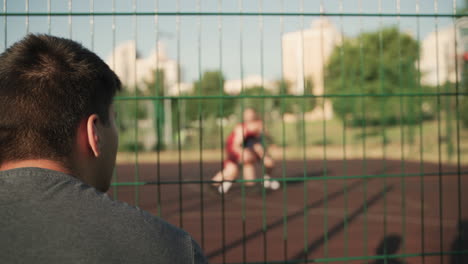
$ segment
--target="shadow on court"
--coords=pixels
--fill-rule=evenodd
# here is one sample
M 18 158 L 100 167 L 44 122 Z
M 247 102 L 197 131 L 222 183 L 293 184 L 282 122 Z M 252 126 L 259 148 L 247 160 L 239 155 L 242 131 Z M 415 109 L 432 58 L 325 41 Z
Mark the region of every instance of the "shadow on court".
M 458 233 L 453 242 L 452 243 L 451 249 L 453 252 L 468 251 L 468 220 L 462 220 L 459 222 L 458 229 Z M 451 256 L 450 263 L 451 264 L 464 264 L 468 263 L 468 253 L 458 253 L 456 254 Z
M 262 235 L 264 230 L 260 229 L 249 234 L 241 239 L 236 240 L 231 242 L 223 247 L 215 250 L 211 252 L 206 252 L 208 259 L 219 255 L 239 246 L 246 242 Z M 283 219 L 278 219 L 272 223 L 268 224 L 267 229 L 270 230 L 282 227 L 283 223 Z M 304 216 L 304 210 L 302 209 L 286 216 L 291 221 L 297 218 L 300 218 Z M 312 203 L 308 204 L 306 209 L 311 209 L 319 207 L 323 205 L 326 199 L 322 198 L 322 199 L 316 201 Z M 336 199 L 344 194 L 342 190 L 329 194 L 327 200 L 330 201 Z M 362 184 L 362 181 L 357 181 L 348 187 L 349 190 L 352 190 L 358 187 Z
M 335 236 L 345 228 L 345 224 L 351 224 L 359 215 L 363 214 L 365 210 L 370 208 L 376 204 L 380 200 L 389 192 L 394 188 L 392 186 L 388 186 L 374 195 L 369 199 L 363 203 L 360 207 L 353 211 L 349 216 L 344 219 L 339 223 L 335 225 L 327 231 L 320 237 L 310 242 L 306 250 L 302 250 L 295 255 L 290 259 L 294 260 L 298 260 L 302 259 L 306 262 L 310 261 L 310 256 L 314 251 L 325 243 L 329 239 L 331 239 Z
M 200 193 L 194 193 L 184 196 L 184 199 L 191 201 L 188 205 L 184 203 L 184 207 L 181 209 L 185 212 L 191 212 L 200 210 L 200 200 L 206 197 L 213 198 L 204 202 L 204 209 L 207 209 L 220 203 L 217 198 L 220 198 L 220 194 L 219 194 L 208 184 L 199 184 L 197 187 L 200 192 L 206 192 L 206 194 L 202 196 Z M 297 178 L 297 180 L 288 180 L 287 183 L 288 186 L 295 185 L 301 185 L 304 181 L 300 179 L 306 175 L 306 177 L 316 177 L 323 176 L 324 172 L 321 170 L 316 170 L 300 174 L 296 174 L 285 178 L 286 180 L 289 178 Z M 230 192 L 226 194 L 226 198 L 233 197 L 238 197 L 242 195 L 242 190 L 239 184 L 232 186 Z M 248 190 L 244 191 L 249 195 L 253 193 L 261 195 L 261 190 L 258 188 L 245 188 Z M 174 208 L 176 209 L 170 210 L 165 212 L 165 217 L 169 217 L 180 212 L 180 209 Z M 178 197 L 164 202 L 169 203 L 178 203 Z M 261 171 L 257 167 L 257 175 L 261 175 Z M 328 199 L 332 199 L 336 198 L 332 193 Z M 148 182 L 148 184 L 158 184 L 154 181 L 152 182 Z M 350 188 L 356 185 L 354 184 Z
M 383 238 L 379 245 L 376 249 L 375 255 L 379 256 L 392 255 L 398 254 L 402 241 L 403 238 L 400 235 L 396 234 L 391 234 Z M 378 259 L 372 262 L 367 262 L 367 264 L 406 264 L 406 262 L 397 258 L 393 258 L 389 257 L 391 258 L 379 259 Z
M 307 177 L 310 178 L 316 177 L 325 176 L 325 171 L 323 170 L 317 170 L 313 171 L 309 171 L 300 173 L 296 173 L 289 177 L 293 178 L 297 178 L 299 180 L 289 181 L 288 180 L 288 185 L 302 184 L 303 182 L 304 181 L 299 178 Z M 332 173 L 329 169 L 327 172 L 328 174 Z

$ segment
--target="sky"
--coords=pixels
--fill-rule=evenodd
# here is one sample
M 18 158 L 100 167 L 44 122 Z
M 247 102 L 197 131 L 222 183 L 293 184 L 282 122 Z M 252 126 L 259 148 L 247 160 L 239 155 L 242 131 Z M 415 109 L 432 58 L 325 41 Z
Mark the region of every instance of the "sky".
M 204 71 L 221 69 L 227 79 L 236 79 L 254 74 L 263 76 L 271 81 L 281 79 L 281 37 L 283 33 L 309 28 L 312 21 L 320 17 L 315 16 L 159 16 L 156 20 L 155 16 L 74 16 L 70 18 L 66 16 L 38 16 L 34 17 L 18 16 L 11 17 L 0 16 L 0 52 L 29 32 L 38 33 L 48 33 L 59 36 L 72 38 L 94 51 L 106 61 L 115 46 L 130 40 L 136 40 L 138 52 L 141 56 L 148 56 L 156 45 L 157 39 L 164 44 L 168 57 L 178 61 L 182 69 L 182 82 L 191 82 L 199 78 Z M 321 9 L 325 13 L 375 13 L 394 14 L 399 12 L 413 14 L 418 12 L 422 14 L 452 14 L 454 5 L 459 7 L 463 4 L 461 0 L 273 0 L 266 1 L 256 0 L 99 0 L 1 0 L 0 13 L 47 12 L 69 12 L 70 8 L 72 12 L 133 12 L 179 12 L 250 12 L 319 13 Z M 393 25 L 421 40 L 431 32 L 451 26 L 453 22 L 452 18 L 423 17 L 418 19 L 414 17 L 342 17 L 332 16 L 328 17 L 339 31 L 349 38 L 355 36 L 362 32 L 376 31 L 379 27 Z

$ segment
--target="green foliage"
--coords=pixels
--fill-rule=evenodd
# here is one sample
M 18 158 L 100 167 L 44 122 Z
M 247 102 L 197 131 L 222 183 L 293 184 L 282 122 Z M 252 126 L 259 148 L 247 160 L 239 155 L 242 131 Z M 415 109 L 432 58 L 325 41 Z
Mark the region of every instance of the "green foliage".
M 293 113 L 291 114 L 298 113 L 307 112 L 313 110 L 317 103 L 315 97 L 305 96 L 303 95 L 313 95 L 313 84 L 311 78 L 306 78 L 304 85 L 304 94 L 293 98 L 283 98 L 275 100 L 275 108 L 279 109 L 282 113 Z M 285 95 L 290 89 L 290 84 L 285 80 L 280 80 L 277 84 L 279 90 L 281 95 Z
M 134 126 L 135 119 L 139 120 L 144 119 L 148 117 L 148 112 L 145 104 L 139 101 L 128 99 L 138 95 L 138 92 L 133 91 L 129 91 L 127 87 L 123 87 L 117 94 L 116 96 L 122 98 L 122 100 L 115 101 L 114 106 L 115 110 L 118 114 L 119 118 L 118 127 L 120 131 L 124 131 L 128 129 L 132 129 Z
M 223 92 L 223 87 L 225 79 L 224 78 L 223 74 L 219 71 L 208 71 L 203 74 L 202 78 L 194 83 L 194 90 L 196 95 L 200 94 L 201 95 L 217 95 Z
M 419 55 L 419 43 L 409 35 L 401 32 L 395 28 L 391 27 L 374 32 L 361 34 L 355 39 L 345 40 L 341 46 L 336 47 L 331 56 L 326 71 L 326 82 L 327 90 L 331 93 L 339 96 L 332 98 L 333 106 L 336 114 L 342 119 L 349 120 L 349 124 L 360 125 L 365 122 L 369 125 L 405 123 L 416 123 L 420 120 L 414 113 L 421 111 L 415 103 L 416 99 L 406 96 L 392 96 L 396 94 L 412 93 L 419 92 L 418 79 L 418 72 L 415 65 Z M 348 96 L 353 94 L 358 96 Z
M 460 107 L 459 111 L 461 120 L 464 127 L 468 127 L 468 95 L 467 97 L 466 95 L 461 97 L 460 103 Z M 463 67 L 462 78 L 461 85 L 461 89 L 460 89 L 462 93 L 468 93 L 468 62 L 466 61 L 465 60 Z
M 119 150 L 130 152 L 139 151 L 143 150 L 143 144 L 140 142 L 135 142 L 137 139 L 141 141 L 143 136 L 153 132 L 157 138 L 156 148 L 162 149 L 165 147 L 162 141 L 164 134 L 164 99 L 148 100 L 133 100 L 132 98 L 136 96 L 164 96 L 166 88 L 165 85 L 165 78 L 163 70 L 157 70 L 154 72 L 155 78 L 150 82 L 146 82 L 143 87 L 139 87 L 132 91 L 125 87 L 116 95 L 123 100 L 116 100 L 115 107 L 119 117 L 117 122 L 120 135 L 120 141 Z M 135 136 L 135 128 L 138 124 L 137 120 L 146 120 L 149 119 L 153 119 L 154 130 L 145 132 L 138 131 L 139 137 Z
M 468 0 L 464 0 L 464 5 L 463 3 L 462 7 L 457 9 L 457 13 L 461 14 L 465 14 L 468 13 Z
M 209 117 L 213 116 L 218 117 L 225 117 L 231 115 L 234 110 L 234 101 L 231 99 L 234 98 L 225 93 L 223 88 L 225 79 L 222 73 L 218 71 L 208 71 L 203 74 L 202 78 L 194 83 L 194 91 L 184 96 L 222 96 L 222 99 L 215 98 L 197 99 L 189 99 L 185 100 L 186 118 L 191 121 L 198 120 L 201 116 L 205 117 Z
M 273 95 L 273 92 L 265 89 L 264 87 L 258 86 L 252 87 L 246 87 L 243 92 L 243 94 L 247 98 L 240 99 L 236 99 L 236 104 L 239 110 L 247 108 L 254 108 L 257 113 L 268 112 L 272 110 L 274 106 L 274 100 L 269 96 Z M 241 113 L 241 110 L 236 112 Z
M 154 147 L 155 150 L 162 150 L 166 148 L 163 141 L 164 133 L 165 117 L 164 110 L 165 112 L 164 105 L 164 100 L 159 99 L 152 101 L 154 131 L 157 138 L 156 143 Z M 154 72 L 155 77 L 153 82 L 147 84 L 147 93 L 156 96 L 163 96 L 166 94 L 165 79 L 165 75 L 163 70 L 159 69 Z
M 146 90 L 146 94 L 156 96 L 163 96 L 166 94 L 165 91 L 166 90 L 165 83 L 165 75 L 163 70 L 159 69 L 154 72 L 154 76 L 155 76 L 154 80 L 151 82 L 146 83 L 147 88 Z
M 139 142 L 137 143 L 132 142 L 128 141 L 125 141 L 119 145 L 119 147 L 118 151 L 125 152 L 140 152 L 144 150 L 143 144 Z
M 464 96 L 461 102 L 462 102 L 460 108 L 461 117 L 462 123 L 465 128 L 468 128 L 468 100 L 467 96 Z
M 143 145 L 139 142 L 135 142 L 136 138 L 135 137 L 137 122 L 139 120 L 147 118 L 148 114 L 147 107 L 146 109 L 147 104 L 142 104 L 142 102 L 136 100 L 128 99 L 135 96 L 135 92 L 129 91 L 124 87 L 117 95 L 123 100 L 118 100 L 114 102 L 114 108 L 118 116 L 117 121 L 117 127 L 119 131 L 119 151 L 132 152 L 139 151 L 143 149 Z

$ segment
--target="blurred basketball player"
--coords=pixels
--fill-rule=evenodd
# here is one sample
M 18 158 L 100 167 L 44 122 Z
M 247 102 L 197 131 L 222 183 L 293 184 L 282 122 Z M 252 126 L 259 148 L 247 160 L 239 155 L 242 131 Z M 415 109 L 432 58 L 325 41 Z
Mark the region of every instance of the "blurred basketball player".
M 243 179 L 247 181 L 243 183 L 247 186 L 254 186 L 256 182 L 250 181 L 255 179 L 255 164 L 263 160 L 266 172 L 264 186 L 265 188 L 278 189 L 280 184 L 276 181 L 270 181 L 270 175 L 274 165 L 274 160 L 265 152 L 262 143 L 263 122 L 257 117 L 257 113 L 251 108 L 246 108 L 243 113 L 243 122 L 236 125 L 232 132 L 228 135 L 226 142 L 226 153 L 227 157 L 224 163 L 223 170 L 219 172 L 211 179 L 217 183 L 213 183 L 219 193 L 228 192 L 232 185 L 232 181 L 238 177 L 241 167 L 243 170 Z

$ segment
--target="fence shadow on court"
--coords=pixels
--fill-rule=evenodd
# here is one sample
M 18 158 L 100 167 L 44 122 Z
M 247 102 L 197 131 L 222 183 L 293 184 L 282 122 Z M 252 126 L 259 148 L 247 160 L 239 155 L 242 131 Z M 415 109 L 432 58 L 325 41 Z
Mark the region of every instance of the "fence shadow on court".
M 327 231 L 327 233 L 309 243 L 307 249 L 303 249 L 292 257 L 291 260 L 297 260 L 304 259 L 307 263 L 309 259 L 313 259 L 308 257 L 316 250 L 325 243 L 325 241 L 329 240 L 341 232 L 345 227 L 346 222 L 348 225 L 356 219 L 360 215 L 374 205 L 380 200 L 385 197 L 388 192 L 392 191 L 394 187 L 391 185 L 384 188 L 369 199 L 364 202 L 360 207 L 355 210 L 339 223 L 335 225 Z
M 376 249 L 376 250 L 375 254 L 379 256 L 392 255 L 397 254 L 400 248 L 401 243 L 403 238 L 400 235 L 396 234 L 391 234 L 386 236 L 385 236 Z M 404 261 L 397 258 L 386 258 L 384 259 L 378 259 L 371 262 L 365 262 L 368 264 L 404 264 L 408 263 Z
M 315 177 L 324 176 L 324 170 L 317 170 L 313 171 L 307 171 L 305 175 L 304 174 L 303 172 L 294 174 L 290 177 L 294 178 L 301 178 L 305 176 L 308 177 Z M 304 182 L 304 180 L 297 180 L 295 181 L 288 181 L 288 185 L 291 185 L 300 184 Z M 327 170 L 327 174 L 331 174 L 331 170 Z
M 453 252 L 468 251 L 468 220 L 461 220 L 458 225 L 458 233 L 453 242 L 452 241 L 451 249 Z M 468 263 L 468 254 L 466 253 L 460 254 L 456 253 L 458 254 L 451 255 L 450 262 L 450 264 L 464 264 Z
M 186 200 L 193 201 L 189 204 L 184 206 L 183 212 L 187 212 L 196 211 L 200 209 L 200 201 L 201 195 L 198 193 L 193 193 L 183 198 Z M 231 197 L 240 196 L 241 194 L 241 187 L 238 185 L 234 185 L 230 191 L 227 195 Z M 207 193 L 202 196 L 205 197 L 210 197 L 219 198 L 220 196 L 219 194 L 211 192 L 209 184 L 205 184 L 203 190 Z M 219 199 L 212 199 L 208 201 L 204 201 L 204 209 L 208 209 L 212 206 L 219 204 Z M 323 175 L 323 170 L 317 170 L 315 171 L 311 171 L 307 172 L 307 177 L 317 177 Z M 167 217 L 179 214 L 181 209 L 177 208 L 170 211 L 164 213 L 164 217 Z M 298 180 L 294 181 L 288 181 L 286 185 L 291 186 L 298 184 L 302 184 L 305 180 Z M 290 178 L 298 178 L 303 177 L 303 174 L 295 174 Z M 166 203 L 179 202 L 178 197 L 172 200 L 166 201 Z
M 211 252 L 206 253 L 208 258 L 212 258 L 224 253 L 237 247 L 250 240 L 262 235 L 265 232 L 261 229 L 260 229 L 250 233 L 246 236 L 233 241 L 222 247 Z M 306 206 L 306 209 L 310 209 L 322 207 L 325 202 L 329 202 L 338 198 L 344 195 L 344 190 L 341 189 L 329 194 L 325 199 L 325 197 L 311 203 Z M 283 217 L 269 224 L 268 224 L 266 228 L 268 230 L 281 227 L 284 223 Z M 290 221 L 304 216 L 304 208 L 288 215 L 287 218 Z M 361 186 L 366 180 L 358 180 L 347 186 L 347 190 L 350 191 L 355 189 Z M 372 205 L 372 199 L 376 199 L 374 197 L 361 206 L 362 210 L 359 210 L 358 214 L 364 210 L 365 204 L 368 206 Z M 379 197 L 384 194 L 381 192 Z M 388 186 L 387 191 L 390 190 Z M 336 229 L 335 233 L 339 231 Z M 366 181 L 369 182 L 369 180 Z

